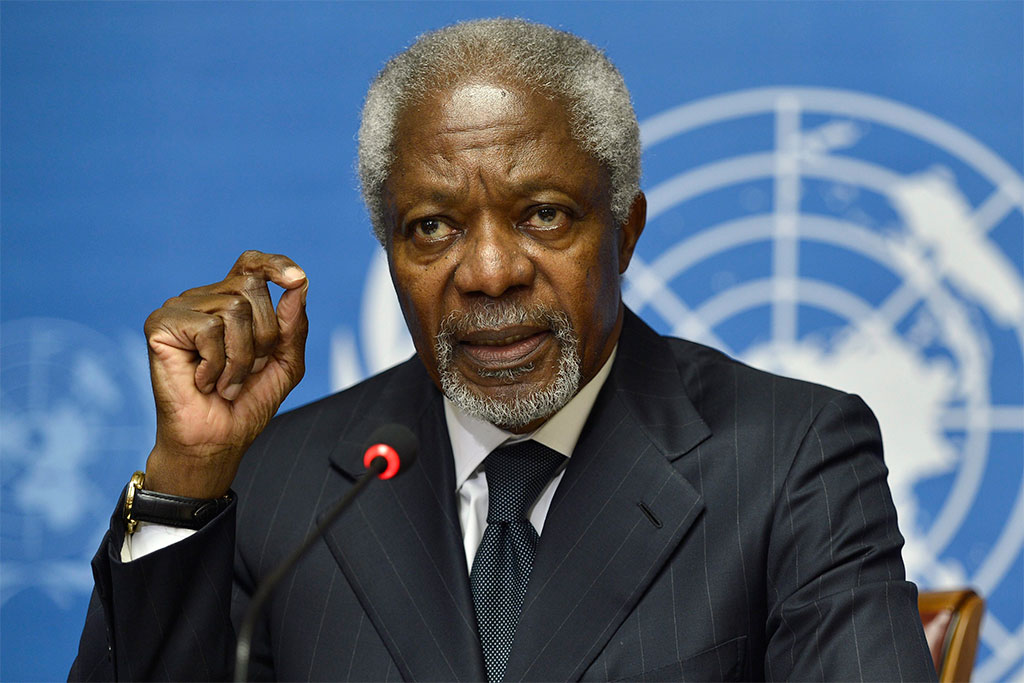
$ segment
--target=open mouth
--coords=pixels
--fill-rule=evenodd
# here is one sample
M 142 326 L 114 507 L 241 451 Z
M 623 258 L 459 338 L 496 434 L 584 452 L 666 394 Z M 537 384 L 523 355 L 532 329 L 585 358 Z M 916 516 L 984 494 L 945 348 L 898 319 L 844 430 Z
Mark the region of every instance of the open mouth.
M 471 359 L 474 364 L 489 370 L 496 370 L 514 367 L 531 361 L 552 337 L 551 330 L 538 330 L 534 328 L 507 328 L 509 329 L 483 331 L 466 334 L 459 341 L 458 348 Z

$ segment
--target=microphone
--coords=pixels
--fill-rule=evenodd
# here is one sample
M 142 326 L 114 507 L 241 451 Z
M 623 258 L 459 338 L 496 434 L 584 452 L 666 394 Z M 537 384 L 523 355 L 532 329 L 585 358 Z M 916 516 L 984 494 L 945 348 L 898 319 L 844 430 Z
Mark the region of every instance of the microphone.
M 418 440 L 414 433 L 403 425 L 393 423 L 383 425 L 375 430 L 368 439 L 371 444 L 364 453 L 364 466 L 369 470 L 383 465 L 384 469 L 376 476 L 381 479 L 386 480 L 396 476 L 399 472 L 409 468 L 415 461 L 418 454 Z
M 371 445 L 365 451 L 363 460 L 366 471 L 340 501 L 324 515 L 315 528 L 291 554 L 271 573 L 263 580 L 254 594 L 240 627 L 236 647 L 235 682 L 246 682 L 251 651 L 251 642 L 256 619 L 273 589 L 287 573 L 291 570 L 314 543 L 374 478 L 389 479 L 406 470 L 414 463 L 418 454 L 418 440 L 414 433 L 402 424 L 390 423 L 378 427 L 371 435 L 368 440 Z

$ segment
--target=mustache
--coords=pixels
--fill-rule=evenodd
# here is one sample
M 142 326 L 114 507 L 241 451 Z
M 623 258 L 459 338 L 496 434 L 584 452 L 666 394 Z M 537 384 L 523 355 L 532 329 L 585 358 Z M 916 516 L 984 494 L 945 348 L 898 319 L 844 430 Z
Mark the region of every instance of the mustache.
M 575 339 L 571 322 L 565 312 L 543 304 L 533 304 L 525 305 L 512 301 L 497 302 L 489 301 L 468 309 L 452 311 L 441 321 L 436 339 L 437 344 L 451 344 L 453 338 L 482 330 L 496 330 L 507 327 L 521 325 L 550 328 L 559 341 L 570 341 Z
M 450 368 L 452 364 L 456 338 L 474 331 L 493 330 L 519 325 L 550 329 L 555 338 L 565 351 L 575 355 L 578 342 L 568 315 L 564 312 L 542 304 L 524 305 L 514 301 L 496 302 L 490 301 L 468 309 L 453 311 L 442 320 L 435 341 L 435 354 L 439 370 L 443 372 Z M 493 371 L 478 371 L 484 376 L 511 381 L 532 371 L 534 367 L 532 363 L 520 367 Z

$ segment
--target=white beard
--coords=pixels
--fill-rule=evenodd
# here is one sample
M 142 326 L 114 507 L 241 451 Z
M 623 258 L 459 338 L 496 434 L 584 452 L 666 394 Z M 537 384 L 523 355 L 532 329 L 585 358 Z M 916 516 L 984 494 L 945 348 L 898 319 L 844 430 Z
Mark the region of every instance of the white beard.
M 442 321 L 435 343 L 435 350 L 442 389 L 447 398 L 467 414 L 506 429 L 521 428 L 539 419 L 549 417 L 566 405 L 578 391 L 581 377 L 578 339 L 566 314 L 541 305 L 526 307 L 512 302 L 487 304 L 470 312 L 454 311 Z M 512 398 L 502 400 L 480 395 L 453 365 L 454 345 L 452 340 L 457 334 L 473 330 L 494 329 L 523 324 L 540 325 L 550 328 L 559 347 L 558 369 L 555 378 L 546 386 L 535 389 L 518 386 Z M 533 363 L 512 369 L 496 371 L 481 371 L 479 375 L 505 380 L 512 384 L 516 378 L 533 370 Z

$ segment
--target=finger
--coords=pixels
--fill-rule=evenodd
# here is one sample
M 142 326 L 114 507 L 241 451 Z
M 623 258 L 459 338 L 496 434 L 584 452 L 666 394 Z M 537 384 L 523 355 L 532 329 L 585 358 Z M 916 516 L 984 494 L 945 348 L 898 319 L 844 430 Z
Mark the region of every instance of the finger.
M 248 301 L 253 345 L 253 353 L 256 357 L 269 355 L 277 345 L 279 333 L 277 319 L 267 282 L 262 276 L 251 274 L 237 274 L 229 276 L 220 282 L 187 290 L 164 304 L 168 307 L 178 307 L 207 312 L 218 315 L 231 300 L 220 298 L 224 296 L 243 297 Z
M 208 393 L 213 391 L 226 363 L 226 356 L 224 348 L 224 321 L 218 316 L 185 309 L 161 308 L 146 320 L 146 332 L 150 347 L 158 358 L 165 349 L 189 352 L 198 357 L 190 362 L 194 365 L 193 380 L 199 392 Z
M 201 358 L 195 372 L 195 385 L 202 393 L 211 393 L 215 388 L 220 376 L 223 372 L 226 362 L 226 354 L 224 344 L 224 322 L 219 316 L 205 316 L 194 337 L 195 347 Z M 197 312 L 196 316 L 204 315 Z
M 306 279 L 304 271 L 289 257 L 279 254 L 269 254 L 253 250 L 249 250 L 240 255 L 229 272 L 229 276 L 252 275 L 274 283 L 287 290 L 295 289 L 303 285 Z
M 194 311 L 220 317 L 224 324 L 224 349 L 226 357 L 224 370 L 217 382 L 217 390 L 225 399 L 233 400 L 241 390 L 241 386 L 252 370 L 255 360 L 253 310 L 249 299 L 241 294 L 187 294 L 174 298 L 165 303 L 165 308 Z M 274 334 L 276 338 L 276 320 L 273 320 Z
M 226 358 L 224 368 L 217 382 L 218 393 L 227 400 L 234 400 L 240 393 L 244 382 L 249 375 L 255 358 L 254 348 L 253 313 L 249 299 L 240 295 L 220 295 L 216 313 L 224 323 L 223 345 Z
M 265 280 L 261 276 L 253 275 L 240 276 L 240 292 L 251 304 L 251 323 L 253 338 L 253 351 L 256 356 L 269 356 L 276 347 L 279 341 L 279 328 L 273 302 Z
M 165 305 L 205 309 L 196 299 L 220 294 L 240 294 L 250 302 L 253 333 L 253 355 L 257 358 L 275 356 L 288 358 L 296 368 L 295 379 L 301 378 L 304 347 L 308 326 L 305 316 L 305 299 L 308 283 L 305 273 L 292 259 L 280 254 L 267 254 L 257 251 L 246 251 L 239 257 L 224 280 L 218 283 L 188 290 Z M 285 289 L 276 312 L 266 282 L 273 282 Z M 289 326 L 287 349 L 279 349 L 282 322 Z
M 257 356 L 271 355 L 280 343 L 287 347 L 281 350 L 284 356 L 301 365 L 303 360 L 305 337 L 309 325 L 305 321 L 305 300 L 309 282 L 304 271 L 289 257 L 279 254 L 269 254 L 251 250 L 243 253 L 231 269 L 230 275 L 243 276 L 249 279 L 245 292 L 252 292 L 254 298 L 259 297 L 254 307 L 255 352 Z M 274 312 L 265 281 L 271 281 L 285 289 L 276 312 Z M 289 326 L 287 343 L 284 338 L 282 324 Z M 259 288 L 254 280 L 263 280 L 263 286 Z M 281 314 L 282 302 L 284 306 L 284 318 Z

